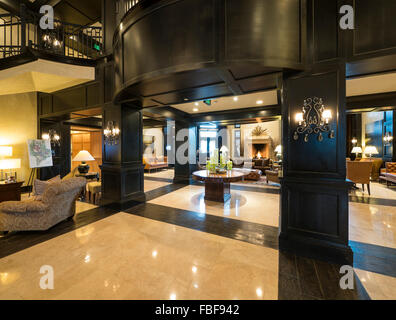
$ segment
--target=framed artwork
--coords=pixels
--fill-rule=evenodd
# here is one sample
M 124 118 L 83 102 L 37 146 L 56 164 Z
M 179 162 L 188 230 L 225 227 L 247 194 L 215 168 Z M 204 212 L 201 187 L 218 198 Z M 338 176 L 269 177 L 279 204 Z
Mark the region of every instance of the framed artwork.
M 37 168 L 52 167 L 53 165 L 51 145 L 49 140 L 28 140 L 28 152 L 29 158 L 30 168 Z

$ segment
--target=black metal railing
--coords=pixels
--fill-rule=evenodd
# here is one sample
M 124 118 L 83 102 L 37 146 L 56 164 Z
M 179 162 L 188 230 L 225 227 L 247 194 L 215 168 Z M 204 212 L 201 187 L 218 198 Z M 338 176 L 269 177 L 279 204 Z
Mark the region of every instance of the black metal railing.
M 83 26 L 69 23 L 54 19 L 54 29 L 41 29 L 39 25 L 41 16 L 21 8 L 21 13 L 19 17 L 11 14 L 4 14 L 0 15 L 0 59 L 21 54 L 27 47 L 53 54 L 61 55 L 67 57 L 86 59 L 94 59 L 102 55 L 103 43 L 102 27 L 98 26 Z

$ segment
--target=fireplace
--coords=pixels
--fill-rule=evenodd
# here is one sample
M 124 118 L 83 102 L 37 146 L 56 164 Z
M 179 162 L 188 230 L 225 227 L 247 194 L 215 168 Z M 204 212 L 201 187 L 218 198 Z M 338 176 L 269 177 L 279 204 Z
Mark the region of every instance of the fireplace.
M 267 144 L 259 144 L 256 143 L 252 144 L 252 155 L 253 159 L 269 158 L 269 145 Z

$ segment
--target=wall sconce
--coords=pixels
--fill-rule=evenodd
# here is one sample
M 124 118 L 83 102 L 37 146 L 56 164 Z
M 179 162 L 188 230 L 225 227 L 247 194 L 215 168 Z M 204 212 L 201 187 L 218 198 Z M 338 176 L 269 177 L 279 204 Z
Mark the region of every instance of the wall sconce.
M 295 119 L 298 124 L 298 126 L 293 136 L 294 140 L 298 140 L 300 134 L 304 134 L 304 141 L 308 143 L 310 134 L 318 134 L 318 139 L 320 142 L 323 141 L 323 133 L 329 133 L 329 138 L 333 139 L 335 136 L 334 130 L 331 129 L 329 122 L 332 118 L 332 113 L 330 109 L 325 109 L 322 98 L 315 97 L 304 100 L 304 105 L 302 109 L 302 113 L 296 113 Z
M 385 145 L 390 145 L 393 140 L 393 136 L 389 133 L 391 132 L 387 132 L 383 139 L 385 143 Z
M 116 125 L 116 123 L 112 121 L 108 121 L 107 124 L 106 129 L 104 129 L 104 136 L 105 144 L 110 145 L 117 145 L 119 142 L 120 130 Z
M 60 142 L 61 138 L 60 137 L 54 129 L 50 129 L 47 133 L 42 134 L 42 139 L 45 140 L 50 140 L 51 145 L 60 146 Z
M 353 138 L 351 142 L 352 142 L 353 145 L 356 145 L 358 142 L 359 141 L 355 138 Z

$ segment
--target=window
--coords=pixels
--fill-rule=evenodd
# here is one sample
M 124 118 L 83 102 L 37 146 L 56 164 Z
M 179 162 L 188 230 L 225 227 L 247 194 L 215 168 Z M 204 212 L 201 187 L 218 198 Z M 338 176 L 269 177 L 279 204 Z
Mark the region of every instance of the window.
M 241 156 L 241 130 L 239 129 L 235 130 L 234 131 L 234 142 L 233 153 L 233 157 L 236 158 Z
M 200 152 L 203 153 L 207 153 L 212 154 L 216 147 L 217 143 L 217 130 L 202 130 L 201 128 L 200 133 Z M 209 151 L 208 148 L 208 142 L 209 144 Z

